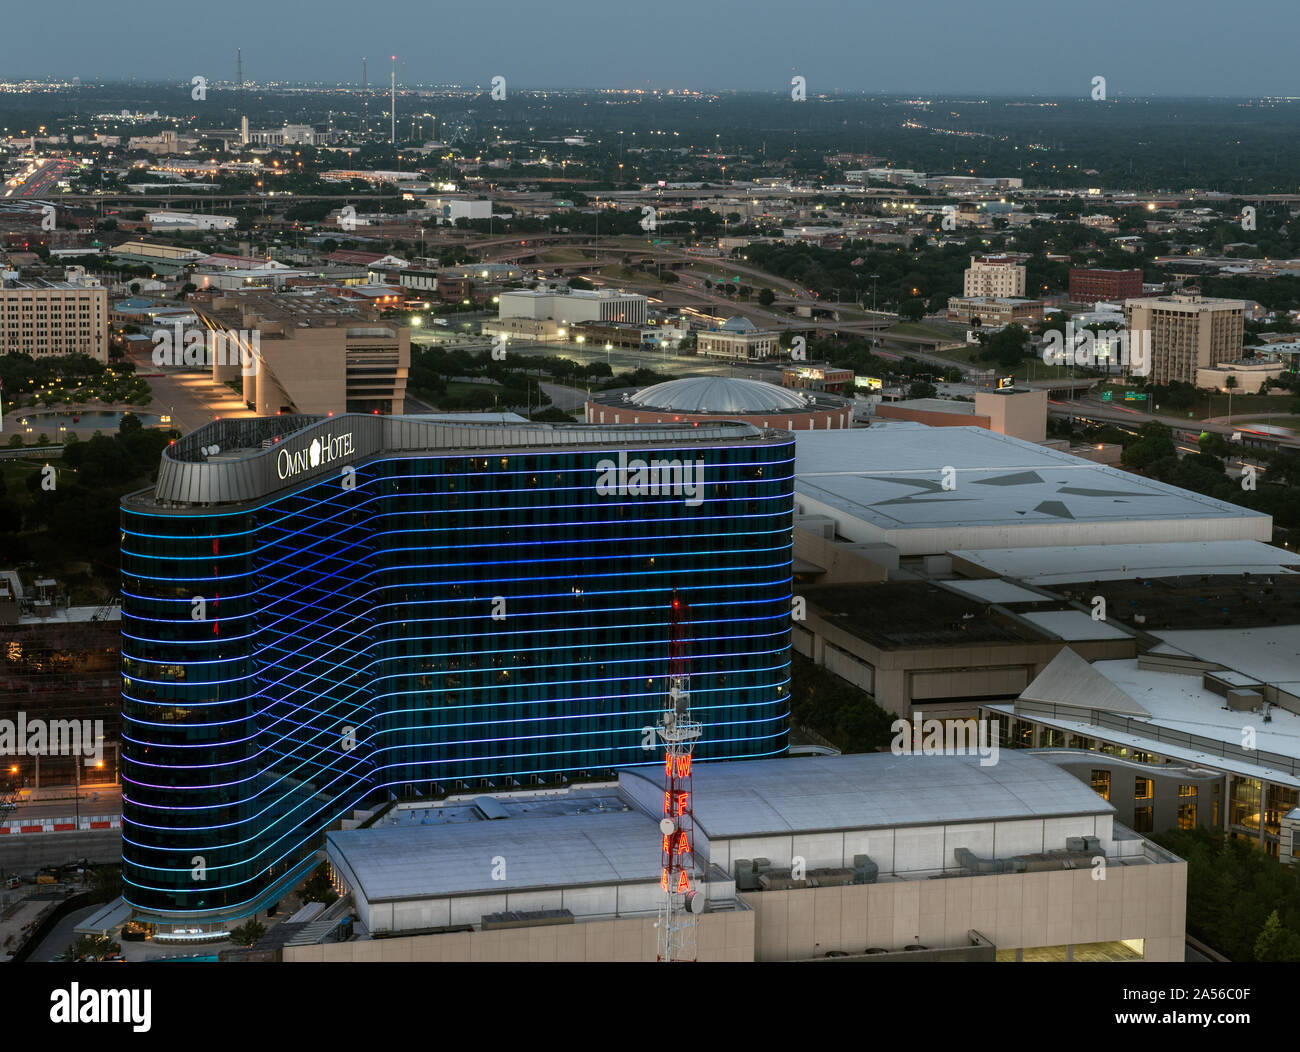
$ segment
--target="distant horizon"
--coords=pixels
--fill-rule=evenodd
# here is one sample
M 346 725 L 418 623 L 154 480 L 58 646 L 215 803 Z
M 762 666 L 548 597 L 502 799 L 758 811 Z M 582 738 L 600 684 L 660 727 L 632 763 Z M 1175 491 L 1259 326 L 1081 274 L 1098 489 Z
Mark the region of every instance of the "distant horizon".
M 1229 10 L 1215 0 L 1091 0 L 1083 7 L 1042 0 L 988 0 L 974 9 L 962 0 L 933 0 L 927 5 L 864 5 L 837 0 L 661 1 L 653 8 L 613 7 L 602 0 L 565 0 L 557 6 L 510 0 L 454 8 L 421 0 L 388 0 L 380 11 L 361 11 L 349 0 L 228 0 L 219 10 L 178 8 L 165 0 L 134 0 L 125 8 L 91 0 L 64 0 L 56 15 L 32 5 L 5 12 L 0 65 L 7 80 L 72 79 L 108 83 L 181 83 L 198 74 L 225 82 L 236 81 L 236 51 L 241 48 L 248 82 L 345 85 L 359 82 L 363 56 L 376 89 L 387 84 L 391 54 L 397 54 L 398 81 L 412 86 L 485 84 L 498 74 L 522 90 L 666 90 L 677 85 L 707 92 L 783 92 L 794 74 L 806 77 L 809 96 L 832 90 L 843 93 L 1064 99 L 1088 97 L 1094 76 L 1105 77 L 1110 98 L 1288 98 L 1295 90 L 1293 42 L 1300 23 L 1293 0 L 1238 0 Z
M 925 90 L 834 88 L 817 91 L 809 89 L 806 101 L 829 101 L 837 98 L 907 100 L 921 98 L 951 102 L 974 103 L 1030 99 L 1048 102 L 1092 102 L 1086 94 L 1051 94 L 1043 92 L 982 92 L 969 89 Z M 788 91 L 758 88 L 703 87 L 690 84 L 679 85 L 637 86 L 610 84 L 585 86 L 549 84 L 523 84 L 510 86 L 511 94 L 562 93 L 588 94 L 601 93 L 724 95 L 784 98 Z M 65 86 L 68 90 L 122 86 L 139 88 L 154 86 L 178 90 L 190 88 L 188 82 L 164 78 L 86 77 L 77 74 L 0 78 L 0 84 Z M 1166 101 L 1227 102 L 1260 101 L 1279 103 L 1300 102 L 1300 95 L 1275 95 L 1266 93 L 1222 94 L 1150 93 L 1142 94 L 1108 91 L 1106 102 Z M 244 90 L 300 89 L 305 88 L 362 90 L 361 81 L 343 81 L 278 79 L 270 81 L 245 80 Z M 397 91 L 490 91 L 491 83 L 406 82 L 397 81 Z M 238 81 L 208 77 L 208 89 L 237 90 Z M 381 80 L 368 84 L 366 90 L 377 95 L 389 94 L 388 82 Z M 74 76 L 82 83 L 72 86 Z

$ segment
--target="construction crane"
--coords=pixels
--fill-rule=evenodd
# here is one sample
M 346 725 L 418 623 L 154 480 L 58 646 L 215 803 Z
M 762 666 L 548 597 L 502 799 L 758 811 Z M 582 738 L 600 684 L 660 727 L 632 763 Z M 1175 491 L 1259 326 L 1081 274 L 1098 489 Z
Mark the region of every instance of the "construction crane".
M 656 729 L 664 745 L 665 790 L 663 818 L 660 823 L 662 858 L 661 887 L 664 896 L 658 919 L 658 961 L 696 961 L 696 921 L 705 904 L 704 895 L 694 887 L 696 865 L 693 851 L 692 762 L 694 744 L 701 737 L 702 725 L 690 717 L 689 635 L 689 606 L 674 591 L 670 617 L 668 704 Z

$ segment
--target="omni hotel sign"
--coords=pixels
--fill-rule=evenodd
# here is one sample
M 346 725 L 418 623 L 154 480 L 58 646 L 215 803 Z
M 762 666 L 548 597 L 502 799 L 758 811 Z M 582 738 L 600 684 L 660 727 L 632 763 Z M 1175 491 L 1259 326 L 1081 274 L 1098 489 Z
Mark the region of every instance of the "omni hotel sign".
M 282 481 L 290 479 L 303 472 L 326 466 L 332 462 L 353 455 L 353 432 L 339 434 L 327 434 L 315 438 L 307 445 L 293 452 L 286 446 L 278 450 L 275 461 L 277 476 Z

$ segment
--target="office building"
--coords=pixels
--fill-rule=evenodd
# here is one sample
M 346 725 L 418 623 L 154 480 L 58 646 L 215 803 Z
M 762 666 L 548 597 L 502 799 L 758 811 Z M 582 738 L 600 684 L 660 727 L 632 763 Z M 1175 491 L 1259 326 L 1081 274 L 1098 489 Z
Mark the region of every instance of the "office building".
M 124 880 L 126 902 L 167 935 L 179 927 L 215 931 L 276 902 L 313 864 L 325 830 L 358 808 L 390 798 L 594 775 L 659 759 L 646 732 L 662 709 L 671 599 L 676 589 L 691 607 L 692 710 L 710 727 L 697 756 L 733 760 L 778 755 L 787 749 L 793 447 L 788 433 L 740 424 L 626 428 L 486 423 L 351 414 L 220 420 L 165 449 L 156 486 L 122 500 Z
M 1093 304 L 1099 302 L 1114 302 L 1143 296 L 1143 271 L 1139 269 L 1120 270 L 1116 269 L 1072 267 L 1069 273 L 1069 298 L 1071 302 Z
M 12 280 L 0 281 L 0 353 L 29 355 L 34 358 L 85 355 L 105 364 L 108 359 L 108 290 L 96 279 L 87 277 L 82 268 L 71 268 L 66 272 L 67 280 L 58 282 L 36 279 L 28 281 Z
M 397 414 L 403 413 L 410 360 L 410 330 L 395 321 L 373 319 L 371 304 L 321 292 L 276 293 L 269 290 L 215 292 L 210 309 L 199 311 L 207 328 L 227 335 L 226 348 L 240 353 L 212 354 L 210 364 L 214 382 L 240 381 L 245 403 L 259 414 L 354 412 Z
M 1195 385 L 1198 371 L 1223 362 L 1234 362 L 1242 357 L 1244 330 L 1245 303 L 1239 300 L 1209 299 L 1194 293 L 1126 300 L 1123 306 L 1128 332 L 1150 332 L 1151 364 L 1148 382 L 1163 384 L 1179 381 Z
M 970 267 L 964 272 L 963 298 L 977 297 L 1006 299 L 1011 298 L 1023 298 L 1026 294 L 1026 270 L 1021 257 L 1013 255 L 972 255 Z
M 962 324 L 995 327 L 1015 323 L 1023 325 L 1043 318 L 1043 301 L 1014 298 L 974 296 L 970 297 L 949 297 L 945 320 Z

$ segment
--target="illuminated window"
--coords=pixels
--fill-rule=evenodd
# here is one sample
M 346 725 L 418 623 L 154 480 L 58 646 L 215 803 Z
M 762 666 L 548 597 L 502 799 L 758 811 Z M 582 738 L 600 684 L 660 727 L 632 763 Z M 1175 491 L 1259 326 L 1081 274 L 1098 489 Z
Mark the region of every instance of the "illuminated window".
M 1099 794 L 1103 799 L 1109 801 L 1110 795 L 1110 771 L 1093 769 L 1091 773 L 1090 783 L 1093 790 Z
M 1135 782 L 1134 798 L 1140 800 L 1153 799 L 1154 793 L 1154 783 L 1152 779 L 1143 777 L 1136 777 Z

